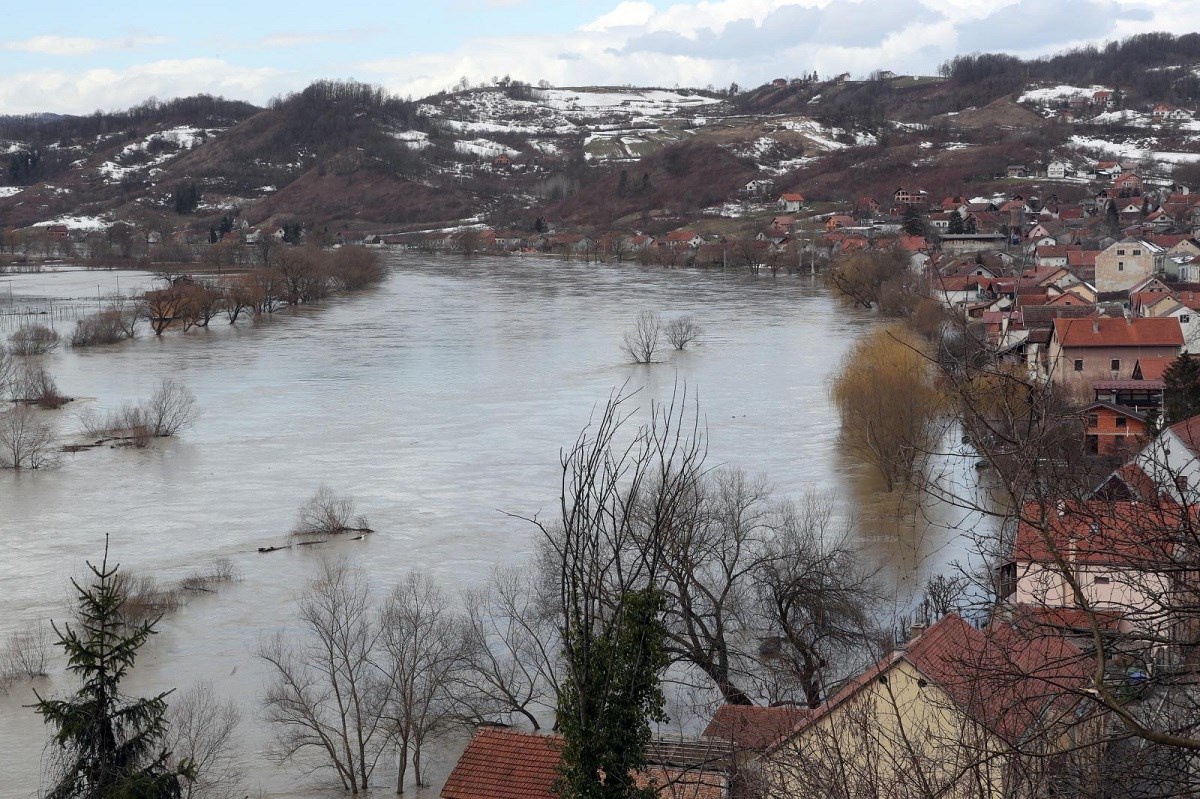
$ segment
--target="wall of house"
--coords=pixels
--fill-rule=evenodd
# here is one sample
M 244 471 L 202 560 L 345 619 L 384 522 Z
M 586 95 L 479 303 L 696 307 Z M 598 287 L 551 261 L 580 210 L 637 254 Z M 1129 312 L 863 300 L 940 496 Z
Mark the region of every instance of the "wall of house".
M 1136 284 L 1151 276 L 1154 271 L 1154 256 L 1144 244 L 1137 244 L 1118 242 L 1096 256 L 1095 286 L 1100 293 L 1126 291 Z
M 839 781 L 839 795 L 899 796 L 928 795 L 928 786 L 945 799 L 975 799 L 1006 796 L 1004 776 L 1009 753 L 1001 740 L 965 717 L 949 695 L 902 659 L 885 671 L 886 685 L 877 678 L 793 738 L 765 761 L 763 771 L 769 799 L 825 799 L 831 779 Z
M 1125 570 L 1111 566 L 1099 565 L 1079 565 L 1074 568 L 1075 577 L 1088 604 L 1095 609 L 1121 611 L 1132 625 L 1144 630 L 1160 631 L 1163 607 L 1158 599 L 1168 591 L 1169 581 L 1165 575 L 1140 571 Z M 1015 602 L 1042 607 L 1078 607 L 1077 602 L 1061 570 L 1054 564 L 1018 563 Z
M 1158 489 L 1178 501 L 1192 504 L 1200 502 L 1200 461 L 1169 427 L 1143 449 L 1135 461 L 1154 482 Z
M 1091 399 L 1092 383 L 1103 380 L 1130 379 L 1135 364 L 1140 358 L 1160 357 L 1175 358 L 1178 354 L 1178 349 L 1172 346 L 1162 347 L 1062 347 L 1056 338 L 1052 338 L 1049 353 L 1051 378 L 1065 387 L 1074 395 L 1087 399 Z M 1076 371 L 1075 360 L 1083 360 L 1082 370 Z M 1114 360 L 1119 361 L 1119 369 L 1114 371 L 1111 367 Z
M 1142 422 L 1104 408 L 1097 408 L 1090 412 L 1096 418 L 1094 426 L 1089 419 L 1085 434 L 1096 439 L 1096 454 L 1103 456 L 1111 456 L 1123 454 L 1127 457 L 1132 454 L 1131 448 L 1139 449 L 1144 445 L 1146 438 L 1146 425 Z

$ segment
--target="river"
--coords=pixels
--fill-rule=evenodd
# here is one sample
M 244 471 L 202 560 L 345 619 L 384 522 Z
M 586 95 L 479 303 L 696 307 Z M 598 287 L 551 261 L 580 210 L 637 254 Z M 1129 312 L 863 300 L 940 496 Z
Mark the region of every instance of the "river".
M 194 428 L 145 450 L 99 449 L 66 455 L 56 470 L 0 474 L 0 635 L 33 620 L 64 618 L 70 579 L 102 554 L 106 534 L 122 568 L 171 580 L 220 556 L 231 556 L 244 578 L 169 615 L 144 653 L 128 689 L 135 694 L 207 680 L 244 706 L 250 794 L 297 795 L 297 774 L 264 764 L 268 735 L 255 713 L 264 673 L 253 653 L 264 637 L 293 626 L 291 604 L 323 555 L 344 554 L 366 569 L 377 585 L 386 585 L 411 568 L 426 571 L 450 590 L 484 581 L 491 566 L 521 562 L 535 541 L 530 525 L 504 514 L 554 509 L 560 447 L 573 441 L 594 407 L 623 383 L 640 390 L 638 404 L 668 396 L 677 383 L 697 393 L 710 438 L 709 464 L 724 463 L 767 474 L 781 497 L 814 489 L 836 492 L 847 507 L 860 504 L 869 479 L 837 453 L 838 417 L 828 398 L 827 377 L 852 340 L 874 320 L 835 301 L 814 276 L 576 264 L 523 258 L 462 260 L 397 253 L 388 282 L 374 291 L 275 314 L 274 318 L 153 337 L 145 328 L 133 342 L 87 351 L 61 350 L 45 359 L 63 392 L 79 399 L 48 416 L 66 435 L 78 426 L 73 415 L 85 407 L 109 408 L 147 396 L 164 376 L 178 377 L 193 389 L 203 414 Z M 297 507 L 322 483 L 352 495 L 377 532 L 361 541 L 260 555 L 255 547 L 284 539 Z M 33 697 L 28 683 L 19 683 L 0 702 L 0 796 L 27 797 L 37 792 L 45 728 L 25 705 Z M 694 317 L 705 329 L 699 346 L 644 367 L 624 363 L 619 340 L 640 309 Z M 863 534 L 864 547 L 909 588 L 960 553 L 950 533 L 925 530 L 912 538 L 878 529 Z M 87 297 L 79 286 L 110 285 L 113 273 L 66 273 L 12 276 L 16 305 L 41 297 Z M 61 677 L 38 684 L 44 692 L 68 687 Z M 149 278 L 123 272 L 123 290 Z

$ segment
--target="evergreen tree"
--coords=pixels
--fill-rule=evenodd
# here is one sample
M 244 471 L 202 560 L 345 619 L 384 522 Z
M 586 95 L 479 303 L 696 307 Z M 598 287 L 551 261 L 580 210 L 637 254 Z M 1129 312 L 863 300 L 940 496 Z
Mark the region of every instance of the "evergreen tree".
M 628 171 L 623 169 L 620 173 L 617 188 L 617 192 L 618 196 L 623 197 L 626 192 L 628 184 Z
M 49 799 L 163 799 L 182 796 L 183 782 L 194 778 L 194 768 L 190 762 L 172 768 L 164 742 L 167 733 L 165 692 L 149 699 L 129 699 L 120 694 L 120 684 L 134 665 L 138 651 L 155 631 L 158 618 L 134 623 L 124 617 L 125 592 L 117 573 L 119 566 L 107 567 L 108 545 L 100 568 L 87 564 L 95 579 L 87 588 L 72 580 L 77 596 L 77 625 L 53 626 L 68 662 L 67 669 L 81 680 L 80 689 L 67 699 L 46 699 L 35 692 L 38 701 L 33 707 L 54 730 L 51 742 L 57 752 L 57 771 L 45 796 Z
M 648 172 L 644 172 L 640 184 L 639 191 L 643 193 L 650 191 L 651 187 L 651 179 Z
M 968 215 L 964 223 L 964 233 L 969 234 L 975 234 L 978 232 L 976 218 L 972 215 Z
M 1200 363 L 1189 353 L 1183 352 L 1177 358 L 1163 373 L 1164 387 L 1164 412 L 1166 424 L 1173 424 L 1187 419 L 1200 413 Z
M 1114 234 L 1120 230 L 1120 222 L 1118 210 L 1115 202 L 1110 200 L 1106 207 L 1106 219 L 1109 231 Z
M 193 182 L 189 184 L 180 184 L 174 189 L 172 197 L 174 207 L 177 214 L 189 214 L 196 210 L 199 204 L 201 197 L 201 193 L 198 185 Z
M 560 692 L 558 714 L 564 739 L 558 793 L 565 799 L 656 799 L 658 790 L 652 785 L 637 785 L 637 772 L 646 766 L 648 746 L 652 738 L 651 723 L 665 721 L 665 701 L 658 677 L 668 661 L 664 645 L 666 631 L 661 620 L 666 601 L 661 592 L 651 588 L 626 593 L 621 609 L 611 618 L 600 620 L 593 625 L 578 623 L 571 625 L 572 651 L 577 656 L 575 666 Z
M 964 231 L 964 221 L 962 215 L 956 210 L 950 215 L 948 232 L 953 235 L 956 234 L 962 234 Z
M 911 236 L 923 236 L 925 233 L 925 223 L 918 209 L 913 204 L 909 204 L 904 207 L 902 218 L 902 225 L 904 233 Z

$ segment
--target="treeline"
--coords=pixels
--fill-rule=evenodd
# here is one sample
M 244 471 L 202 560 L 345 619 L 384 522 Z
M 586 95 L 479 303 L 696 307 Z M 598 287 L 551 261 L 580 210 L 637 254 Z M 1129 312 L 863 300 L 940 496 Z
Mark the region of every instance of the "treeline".
M 939 71 L 966 92 L 959 99 L 968 104 L 982 104 L 998 96 L 1019 91 L 1032 81 L 1053 81 L 1082 86 L 1099 84 L 1116 87 L 1143 100 L 1182 103 L 1200 100 L 1200 79 L 1189 69 L 1168 69 L 1172 67 L 1188 67 L 1200 61 L 1200 34 L 1146 33 L 1101 46 L 1090 45 L 1049 57 L 1027 60 L 1000 53 L 989 53 L 958 56 L 944 63 Z
M 77 139 L 91 139 L 139 126 L 172 123 L 194 125 L 198 127 L 227 127 L 248 118 L 261 110 L 250 103 L 204 94 L 164 101 L 152 98 L 123 111 L 97 111 L 89 115 L 57 115 L 37 114 L 0 116 L 0 138 L 36 144 Z
M 79 320 L 71 337 L 72 346 L 81 347 L 116 343 L 135 336 L 140 322 L 145 320 L 157 337 L 173 326 L 186 331 L 194 327 L 207 327 L 216 318 L 224 316 L 230 324 L 236 323 L 244 312 L 258 316 L 272 313 L 285 306 L 315 303 L 336 294 L 363 290 L 381 283 L 388 273 L 378 254 L 360 247 L 345 247 L 330 251 L 310 248 L 263 249 L 264 263 L 245 272 L 214 281 L 202 281 L 186 276 L 167 279 L 169 284 L 163 288 L 148 291 L 131 302 L 123 298 L 111 298 L 102 311 Z

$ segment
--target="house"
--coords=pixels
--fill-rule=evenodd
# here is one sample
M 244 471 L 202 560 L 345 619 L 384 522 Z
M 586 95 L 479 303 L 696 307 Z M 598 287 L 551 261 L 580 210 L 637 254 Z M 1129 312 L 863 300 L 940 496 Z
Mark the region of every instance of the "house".
M 1066 177 L 1069 166 L 1066 162 L 1058 160 L 1050 162 L 1047 167 L 1047 177 L 1053 179 L 1062 179 Z
M 805 202 L 804 196 L 799 193 L 785 193 L 780 195 L 777 204 L 780 211 L 784 213 L 791 213 L 798 212 L 803 206 Z
M 506 169 L 511 166 L 511 158 L 506 153 L 501 153 L 494 157 L 492 161 L 492 166 L 499 168 Z
M 1131 237 L 1127 237 L 1114 243 L 1097 255 L 1095 259 L 1095 278 L 1092 282 L 1100 293 L 1126 291 L 1139 282 L 1153 275 L 1155 268 L 1155 257 L 1162 252 L 1162 248 L 1143 240 Z
M 665 245 L 673 249 L 680 248 L 689 248 L 693 249 L 697 248 L 704 243 L 704 239 L 698 234 L 692 231 L 685 229 L 669 232 L 665 238 Z
M 927 203 L 928 199 L 927 191 L 919 189 L 911 190 L 903 188 L 898 188 L 893 195 L 893 201 L 897 207 L 901 207 L 905 205 L 921 205 Z
M 563 738 L 558 735 L 544 735 L 488 726 L 482 726 L 477 730 L 450 774 L 440 794 L 441 799 L 559 799 L 555 784 L 559 778 Z M 642 784 L 655 784 L 660 799 L 725 799 L 729 794 L 729 751 L 717 741 L 698 741 L 691 747 L 676 746 L 663 757 L 655 757 L 657 746 L 651 743 L 649 759 L 653 763 L 639 777 Z M 654 764 L 654 760 L 685 760 L 691 762 Z
M 786 87 L 788 85 L 788 81 L 784 78 L 777 78 L 773 79 L 771 84 L 773 87 L 780 88 Z
M 1029 176 L 1029 171 L 1024 165 L 1018 164 L 1015 164 L 1006 166 L 1006 177 L 1011 178 L 1025 178 Z
M 1124 172 L 1114 179 L 1112 186 L 1112 191 L 1119 196 L 1123 195 L 1128 196 L 1134 193 L 1140 194 L 1142 192 L 1143 182 L 1139 176 L 1131 172 Z
M 941 236 L 941 246 L 944 251 L 951 254 L 959 254 L 989 251 L 1003 248 L 1006 243 L 1006 236 L 1000 232 L 988 233 L 945 234 Z
M 1088 452 L 1103 457 L 1127 457 L 1144 446 L 1149 436 L 1146 416 L 1130 408 L 1102 401 L 1097 401 L 1083 408 L 1085 423 L 1085 443 Z
M 914 625 L 912 639 L 851 679 L 818 706 L 797 715 L 793 708 L 772 709 L 785 719 L 766 724 L 758 711 L 755 719 L 770 735 L 795 715 L 792 729 L 764 749 L 756 762 L 765 796 L 805 799 L 832 796 L 936 796 L 949 798 L 1022 796 L 1011 791 L 1039 766 L 1039 757 L 1052 757 L 1072 747 L 1085 748 L 1098 732 L 1098 724 L 1075 712 L 1080 700 L 1072 693 L 1088 686 L 1089 662 L 1078 648 L 1063 639 L 997 622 L 980 631 L 953 613 L 924 629 Z
M 1097 106 L 1108 108 L 1113 106 L 1115 102 L 1112 91 L 1107 89 L 1101 89 L 1093 93 L 1092 99 L 1092 103 Z
M 876 213 L 880 210 L 880 203 L 871 197 L 864 196 L 859 198 L 856 203 L 855 208 L 856 214 L 865 215 L 872 215 Z
M 840 214 L 832 214 L 826 221 L 825 226 L 825 230 L 829 232 L 839 228 L 854 226 L 855 222 L 854 218 L 848 215 Z
M 1195 416 L 1171 425 L 1159 433 L 1132 461 L 1148 475 L 1159 491 L 1175 500 L 1192 506 L 1200 499 L 1200 416 Z
M 1188 520 L 1182 506 L 1170 500 L 1161 502 L 1117 501 L 1093 499 L 1027 503 L 1020 514 L 1011 561 L 1002 568 L 1010 573 L 1006 583 L 1014 589 L 1010 597 L 1018 605 L 1054 608 L 1080 608 L 1079 600 L 1067 578 L 1070 574 L 1083 597 L 1084 608 L 1113 613 L 1121 618 L 1119 630 L 1166 634 L 1171 626 L 1163 605 L 1173 588 L 1172 573 L 1178 571 L 1179 540 Z
M 1150 357 L 1175 358 L 1184 344 L 1179 322 L 1174 318 L 1123 318 L 1096 317 L 1092 318 L 1058 318 L 1054 320 L 1048 351 L 1048 366 L 1050 379 L 1082 396 L 1091 397 L 1094 382 L 1126 379 L 1138 359 Z
M 47 238 L 58 239 L 65 239 L 70 237 L 70 231 L 66 224 L 53 224 L 45 226 Z
M 756 179 L 748 182 L 744 187 L 743 192 L 750 197 L 760 199 L 770 195 L 774 190 L 774 181 L 770 179 Z

